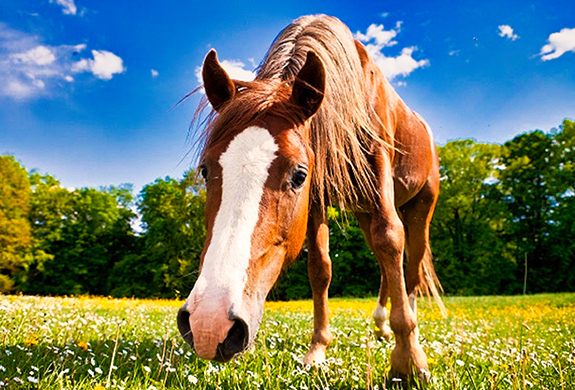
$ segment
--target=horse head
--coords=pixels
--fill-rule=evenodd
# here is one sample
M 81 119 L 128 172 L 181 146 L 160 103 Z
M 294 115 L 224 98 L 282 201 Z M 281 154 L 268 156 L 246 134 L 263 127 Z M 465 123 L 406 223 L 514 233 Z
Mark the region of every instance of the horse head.
M 206 181 L 207 200 L 205 213 L 207 236 L 201 257 L 199 278 L 177 316 L 178 327 L 185 340 L 193 347 L 200 358 L 226 362 L 245 349 L 254 339 L 262 317 L 265 298 L 275 283 L 284 265 L 297 256 L 304 242 L 307 227 L 311 181 L 315 156 L 309 145 L 309 119 L 317 112 L 322 102 L 325 88 L 325 70 L 322 62 L 313 51 L 308 52 L 303 67 L 292 81 L 270 80 L 257 80 L 250 83 L 231 80 L 218 61 L 216 54 L 212 49 L 205 59 L 202 72 L 206 96 L 217 114 L 209 127 L 201 160 L 201 172 Z

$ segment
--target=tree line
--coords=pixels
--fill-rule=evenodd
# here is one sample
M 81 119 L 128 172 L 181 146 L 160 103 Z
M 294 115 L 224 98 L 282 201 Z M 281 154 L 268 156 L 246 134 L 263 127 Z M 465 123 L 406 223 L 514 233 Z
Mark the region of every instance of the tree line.
M 130 185 L 66 190 L 54 177 L 27 170 L 12 156 L 4 155 L 0 157 L 0 292 L 49 295 L 72 295 L 87 294 L 123 297 L 185 297 L 195 282 L 205 235 L 204 219 L 205 189 L 202 181 L 192 169 L 179 179 L 167 177 L 146 185 L 136 197 Z M 518 135 L 502 145 L 481 143 L 468 139 L 452 141 L 438 148 L 440 157 L 441 191 L 431 228 L 431 242 L 437 273 L 447 294 L 468 295 L 575 291 L 575 122 L 566 119 L 560 127 L 549 132 L 533 131 Z M 350 213 L 330 207 L 330 250 L 333 263 L 333 279 L 330 289 L 331 296 L 375 296 L 379 286 L 379 270 L 357 224 Z M 297 261 L 283 273 L 270 295 L 271 299 L 295 299 L 312 297 L 307 277 L 306 253 L 305 247 Z

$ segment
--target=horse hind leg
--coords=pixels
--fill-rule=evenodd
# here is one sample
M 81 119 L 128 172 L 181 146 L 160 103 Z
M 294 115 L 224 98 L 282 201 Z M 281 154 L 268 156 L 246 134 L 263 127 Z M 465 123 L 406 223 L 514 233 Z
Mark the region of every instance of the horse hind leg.
M 387 340 L 391 340 L 392 332 L 389 323 L 389 315 L 387 305 L 389 294 L 388 290 L 387 279 L 384 268 L 380 264 L 381 279 L 377 305 L 372 314 L 372 317 L 374 321 L 374 333 L 377 339 L 385 338 Z M 354 214 L 361 228 L 369 248 L 373 252 L 370 228 L 372 220 L 372 215 L 367 213 L 358 213 L 360 212 Z
M 374 333 L 376 338 L 380 339 L 384 338 L 389 341 L 392 336 L 392 332 L 389 323 L 389 315 L 388 311 L 386 307 L 389 295 L 387 287 L 387 279 L 385 275 L 386 274 L 382 274 L 378 302 L 376 307 L 372 314 L 374 321 Z
M 407 256 L 406 277 L 406 285 L 410 306 L 415 316 L 417 316 L 417 297 L 420 292 L 434 297 L 443 315 L 445 315 L 445 308 L 439 295 L 440 285 L 433 266 L 429 240 L 429 228 L 437 197 L 437 192 L 432 190 L 432 186 L 428 183 L 418 194 L 405 205 L 400 208 L 400 213 L 404 226 L 406 234 L 406 252 Z

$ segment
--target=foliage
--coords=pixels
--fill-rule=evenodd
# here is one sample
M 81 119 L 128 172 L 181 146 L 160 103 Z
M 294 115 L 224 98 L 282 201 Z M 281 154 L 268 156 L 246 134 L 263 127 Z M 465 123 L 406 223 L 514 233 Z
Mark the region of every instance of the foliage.
M 51 258 L 35 265 L 34 269 L 29 274 L 23 289 L 27 293 L 50 295 L 81 294 L 94 294 L 105 295 L 109 292 L 108 279 L 109 271 L 125 252 L 133 248 L 135 238 L 129 223 L 135 214 L 129 209 L 132 199 L 130 187 L 112 187 L 100 190 L 88 188 L 70 191 L 62 188 L 53 177 L 33 175 L 35 189 L 33 197 L 31 219 L 32 225 L 37 237 L 42 238 L 42 251 L 50 254 Z
M 144 232 L 141 237 L 139 252 L 125 257 L 115 265 L 112 278 L 118 281 L 118 285 L 110 293 L 116 296 L 134 296 L 145 297 L 156 296 L 173 297 L 188 293 L 195 283 L 200 256 L 205 239 L 204 213 L 205 199 L 205 190 L 194 170 L 187 172 L 181 182 L 171 178 L 159 179 L 144 188 L 140 196 L 139 206 L 143 224 Z
M 498 201 L 499 195 L 498 167 L 501 150 L 500 145 L 476 143 L 472 140 L 457 140 L 439 148 L 440 162 L 441 191 L 431 228 L 431 240 L 438 276 L 447 292 L 455 294 L 478 294 L 509 293 L 513 287 L 513 272 L 516 267 L 508 242 L 500 238 L 504 235 L 504 225 L 508 217 L 506 208 Z
M 52 176 L 27 171 L 11 156 L 0 156 L 0 291 L 53 295 L 84 294 L 143 297 L 179 297 L 187 294 L 195 282 L 206 234 L 204 221 L 205 191 L 203 183 L 192 169 L 179 179 L 166 177 L 148 185 L 135 198 L 129 185 L 97 189 L 89 188 L 67 190 Z M 565 120 L 562 126 L 547 133 L 536 131 L 521 134 L 502 145 L 479 143 L 472 140 L 456 140 L 438 148 L 441 162 L 441 191 L 431 228 L 431 243 L 438 275 L 447 294 L 469 295 L 484 294 L 515 294 L 523 291 L 525 278 L 527 292 L 575 291 L 575 184 L 575 121 Z M 330 295 L 363 297 L 377 295 L 380 279 L 378 267 L 352 214 L 329 207 L 330 245 L 333 273 Z M 305 247 L 296 262 L 284 272 L 270 295 L 271 299 L 288 300 L 312 297 L 307 275 L 306 252 Z
M 357 389 L 394 388 L 386 379 L 393 342 L 374 340 L 370 313 L 376 305 L 375 299 L 330 299 L 331 324 L 335 339 L 327 352 L 328 361 L 316 370 L 303 366 L 301 360 L 309 346 L 312 328 L 312 303 L 308 301 L 268 303 L 254 346 L 230 363 L 220 364 L 199 360 L 180 336 L 175 323 L 178 301 L 145 301 L 129 299 L 85 298 L 55 298 L 0 296 L 0 331 L 4 339 L 0 351 L 0 388 L 17 389 L 122 389 L 126 390 L 163 389 Z M 431 390 L 454 389 L 502 390 L 543 389 L 570 389 L 575 381 L 575 322 L 575 294 L 568 294 L 515 297 L 469 297 L 444 299 L 450 316 L 444 319 L 437 309 L 420 300 L 418 307 L 421 343 L 428 357 L 432 376 Z
M 11 156 L 0 156 L 0 293 L 12 291 L 14 282 L 14 276 L 24 267 L 29 260 L 29 250 L 34 243 L 28 218 L 30 207 L 29 199 L 31 194 L 30 184 L 26 170 Z

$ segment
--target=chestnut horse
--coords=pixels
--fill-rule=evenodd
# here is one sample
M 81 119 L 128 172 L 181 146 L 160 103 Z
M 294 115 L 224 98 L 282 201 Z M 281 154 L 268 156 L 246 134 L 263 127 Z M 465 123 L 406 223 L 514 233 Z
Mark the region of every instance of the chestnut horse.
M 443 310 L 429 248 L 429 226 L 439 190 L 438 158 L 430 130 L 422 118 L 407 107 L 390 85 L 363 45 L 354 39 L 348 28 L 336 18 L 320 15 L 302 17 L 285 28 L 274 41 L 252 82 L 231 80 L 218 61 L 215 50 L 210 51 L 204 62 L 202 72 L 206 96 L 215 111 L 206 125 L 201 156 L 201 172 L 206 181 L 207 199 L 205 212 L 207 231 L 198 280 L 178 315 L 178 329 L 200 358 L 226 362 L 244 350 L 254 340 L 261 320 L 265 298 L 285 266 L 295 259 L 307 237 L 309 277 L 313 293 L 314 327 L 310 350 L 304 358 L 306 364 L 314 365 L 322 362 L 332 338 L 328 317 L 328 288 L 332 275 L 328 244 L 327 205 L 334 205 L 353 211 L 382 272 L 378 304 L 373 314 L 378 335 L 388 337 L 395 333 L 396 345 L 391 355 L 393 373 L 405 377 L 415 374 L 424 380 L 429 377 L 427 358 L 417 339 L 416 296 L 418 292 L 431 293 Z M 389 296 L 391 300 L 390 331 L 386 304 Z M 408 258 L 405 274 L 403 269 L 404 247 Z

